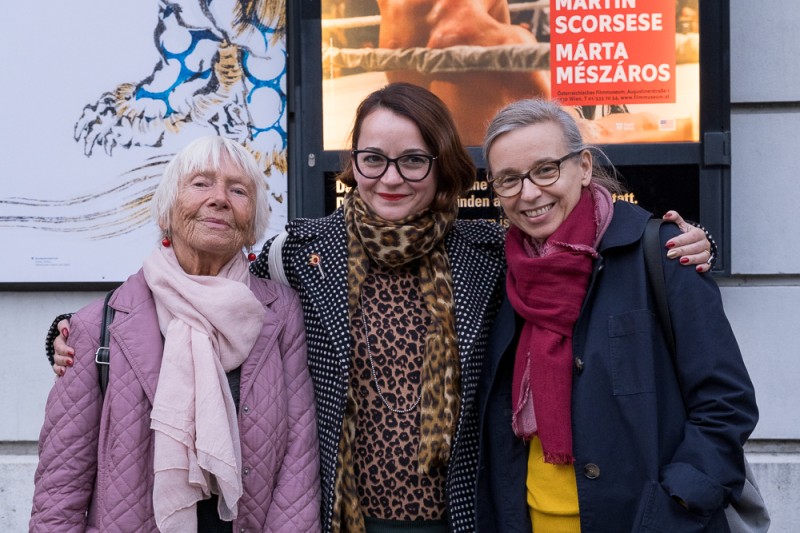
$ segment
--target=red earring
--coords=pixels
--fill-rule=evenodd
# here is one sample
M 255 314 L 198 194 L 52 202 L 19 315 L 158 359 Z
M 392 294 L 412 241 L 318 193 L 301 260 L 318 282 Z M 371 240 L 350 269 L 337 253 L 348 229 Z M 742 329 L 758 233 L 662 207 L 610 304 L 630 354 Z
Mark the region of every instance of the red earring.
M 252 247 L 248 247 L 248 252 L 247 259 L 251 262 L 255 261 L 257 258 L 256 254 L 252 251 Z
M 167 248 L 171 246 L 171 242 L 168 236 L 165 235 L 161 242 L 161 243 L 163 247 Z

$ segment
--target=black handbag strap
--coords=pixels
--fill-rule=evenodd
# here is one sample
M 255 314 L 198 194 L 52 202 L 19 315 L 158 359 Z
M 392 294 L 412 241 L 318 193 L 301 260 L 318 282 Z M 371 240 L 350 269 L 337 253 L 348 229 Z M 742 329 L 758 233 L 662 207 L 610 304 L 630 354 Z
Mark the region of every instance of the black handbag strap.
M 666 285 L 663 268 L 659 230 L 663 220 L 654 218 L 647 221 L 643 239 L 646 270 L 650 284 L 654 294 L 657 314 L 670 352 L 675 356 L 676 350 L 674 334 L 671 322 L 666 292 Z
M 96 357 L 95 361 L 98 366 L 99 379 L 101 395 L 104 396 L 107 386 L 109 378 L 110 354 L 110 335 L 108 327 L 114 319 L 115 310 L 109 306 L 109 301 L 115 290 L 111 290 L 106 295 L 104 301 L 101 329 L 99 341 L 100 345 L 96 352 Z

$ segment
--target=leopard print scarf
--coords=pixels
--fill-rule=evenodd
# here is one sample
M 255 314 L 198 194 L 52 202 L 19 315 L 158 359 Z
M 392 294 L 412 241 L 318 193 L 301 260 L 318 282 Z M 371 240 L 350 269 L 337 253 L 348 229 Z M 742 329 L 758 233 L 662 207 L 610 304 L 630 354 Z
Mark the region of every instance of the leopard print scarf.
M 427 474 L 434 465 L 447 465 L 460 407 L 460 368 L 456 340 L 452 283 L 449 262 L 443 240 L 456 218 L 456 208 L 447 212 L 424 211 L 395 222 L 386 220 L 374 214 L 361 199 L 357 188 L 353 188 L 344 198 L 344 217 L 347 230 L 348 262 L 348 305 L 351 322 L 360 304 L 360 292 L 367 275 L 370 259 L 384 266 L 397 267 L 419 258 L 420 284 L 425 304 L 431 314 L 431 325 L 426 339 L 421 383 L 420 418 L 420 441 L 418 451 L 418 472 Z M 355 440 L 355 408 L 354 391 L 349 389 L 343 424 L 334 494 L 333 532 L 361 532 L 365 531 L 356 488 L 352 444 Z

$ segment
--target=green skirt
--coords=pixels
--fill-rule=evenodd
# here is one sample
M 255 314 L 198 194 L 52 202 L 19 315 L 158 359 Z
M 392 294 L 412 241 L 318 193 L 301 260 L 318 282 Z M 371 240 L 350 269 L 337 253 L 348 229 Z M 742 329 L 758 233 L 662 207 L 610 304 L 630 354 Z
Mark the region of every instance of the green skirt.
M 366 533 L 449 533 L 449 527 L 446 519 L 431 521 L 412 521 L 390 520 L 380 519 L 368 517 L 364 517 L 366 529 Z

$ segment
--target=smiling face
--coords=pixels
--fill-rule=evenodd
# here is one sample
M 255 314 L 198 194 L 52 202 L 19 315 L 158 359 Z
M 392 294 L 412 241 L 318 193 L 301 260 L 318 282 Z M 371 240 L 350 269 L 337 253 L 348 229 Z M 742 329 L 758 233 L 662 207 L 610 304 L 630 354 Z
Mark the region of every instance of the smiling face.
M 387 220 L 397 221 L 420 212 L 429 207 L 434 199 L 437 187 L 437 169 L 435 161 L 428 177 L 419 182 L 406 182 L 400 175 L 395 165 L 391 163 L 382 177 L 378 179 L 367 179 L 354 168 L 354 175 L 361 198 L 374 213 Z M 357 144 L 356 149 L 374 151 L 391 158 L 412 154 L 422 154 L 433 155 L 423 139 L 419 129 L 413 121 L 384 108 L 378 108 L 364 118 Z
M 170 234 L 174 250 L 179 262 L 187 273 L 195 275 L 216 275 L 227 262 L 244 247 L 254 244 L 253 230 L 255 211 L 255 186 L 252 181 L 227 155 L 223 155 L 217 169 L 208 168 L 182 177 L 178 185 L 177 197 L 172 207 Z
M 578 156 L 567 159 L 561 164 L 560 177 L 555 183 L 546 187 L 538 187 L 528 179 L 523 180 L 522 191 L 513 198 L 498 198 L 509 221 L 539 243 L 544 242 L 564 221 L 578 203 L 582 188 L 590 184 L 592 173 L 592 161 L 590 152 L 584 151 Z M 523 174 L 543 162 L 562 158 L 570 152 L 560 127 L 554 122 L 545 122 L 517 129 L 501 135 L 493 143 L 488 154 L 488 162 L 493 177 L 511 174 Z

